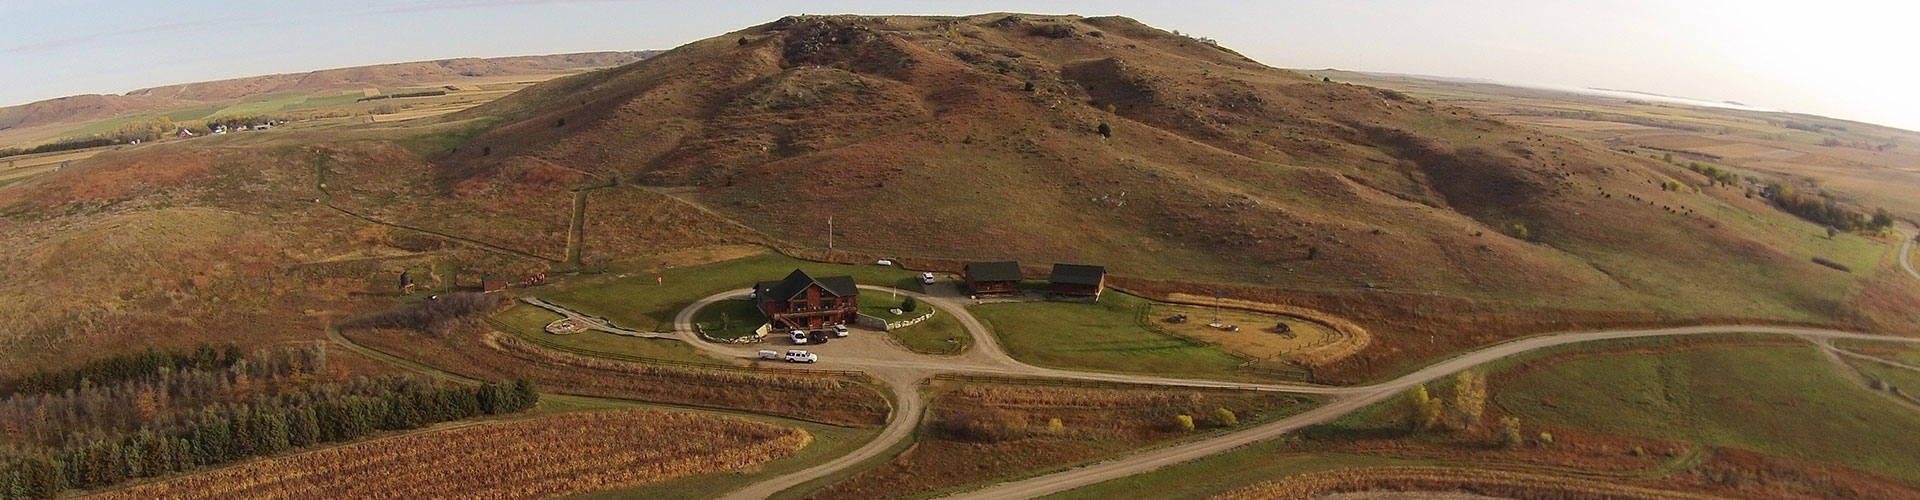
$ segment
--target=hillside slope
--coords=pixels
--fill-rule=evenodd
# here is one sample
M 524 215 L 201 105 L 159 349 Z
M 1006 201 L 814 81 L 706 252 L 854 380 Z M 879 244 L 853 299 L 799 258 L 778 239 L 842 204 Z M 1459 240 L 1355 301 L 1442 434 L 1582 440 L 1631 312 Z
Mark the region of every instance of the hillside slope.
M 1879 243 L 1851 236 L 1827 239 L 1822 231 L 1683 169 L 1379 89 L 1324 81 L 1261 65 L 1227 49 L 1154 29 L 1127 18 L 991 14 L 959 18 L 793 17 L 687 45 L 623 68 L 558 79 L 449 118 L 500 120 L 483 134 L 434 158 L 444 185 L 492 182 L 505 165 L 531 160 L 675 191 L 772 236 L 825 248 L 828 216 L 835 217 L 836 247 L 872 254 L 1090 262 L 1136 277 L 1309 290 L 1354 290 L 1452 296 L 1571 309 L 1652 311 L 1679 316 L 1734 316 L 1825 322 L 1878 263 Z M 1810 263 L 1815 255 L 1841 261 L 1861 271 L 1840 273 Z
M 215 103 L 268 94 L 422 85 L 471 78 L 548 74 L 627 64 L 647 57 L 653 51 L 610 51 L 600 52 L 490 58 L 464 58 L 352 67 L 181 84 L 134 90 L 121 95 L 93 94 L 70 96 L 0 108 L 0 130 L 27 128 L 92 121 L 130 114 L 174 109 L 204 103 Z

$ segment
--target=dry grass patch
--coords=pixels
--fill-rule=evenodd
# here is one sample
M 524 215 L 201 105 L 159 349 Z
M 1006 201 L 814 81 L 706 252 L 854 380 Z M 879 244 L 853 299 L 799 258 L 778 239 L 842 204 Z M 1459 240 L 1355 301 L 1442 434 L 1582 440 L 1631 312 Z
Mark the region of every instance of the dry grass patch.
M 113 491 L 94 498 L 109 499 L 317 498 L 454 498 L 533 499 L 637 486 L 680 477 L 749 467 L 792 455 L 812 441 L 805 431 L 729 417 L 644 410 L 567 414 L 537 419 L 484 424 L 415 434 L 322 450 Z
M 1042 472 L 1167 441 L 1181 439 L 1231 427 L 1220 419 L 1220 408 L 1229 411 L 1240 426 L 1299 412 L 1311 406 L 1311 400 L 1302 397 L 1232 390 L 1171 390 L 1133 386 L 1095 388 L 997 383 L 939 382 L 918 442 L 894 460 L 814 492 L 811 498 L 891 498 L 917 496 L 990 480 L 1001 480 Z M 1177 416 L 1188 415 L 1197 423 L 1197 430 L 1181 429 Z
M 857 379 L 832 375 L 729 369 L 706 369 L 686 366 L 633 363 L 581 356 L 541 348 L 515 336 L 494 332 L 476 322 L 438 339 L 402 330 L 356 330 L 343 332 L 349 339 L 388 354 L 474 378 L 493 379 L 527 377 L 544 387 L 560 393 L 752 412 L 836 425 L 866 426 L 883 424 L 891 410 L 888 401 L 873 387 Z
M 1195 306 L 1156 304 L 1152 309 L 1151 318 L 1158 327 L 1174 334 L 1195 339 L 1256 359 L 1275 360 L 1287 359 L 1304 351 L 1339 341 L 1344 338 L 1332 329 L 1320 324 L 1284 316 L 1234 309 L 1221 309 L 1217 312 L 1211 308 Z M 1207 325 L 1217 317 L 1225 325 L 1239 326 L 1240 332 L 1231 332 Z M 1167 318 L 1176 314 L 1184 315 L 1189 319 L 1183 323 L 1167 322 Z M 1290 329 L 1284 334 L 1274 329 L 1276 325 L 1284 322 Z
M 1283 480 L 1264 483 L 1216 496 L 1212 500 L 1267 500 L 1316 499 L 1330 494 L 1355 491 L 1464 492 L 1506 498 L 1549 498 L 1573 500 L 1628 499 L 1660 500 L 1673 499 L 1711 499 L 1719 497 L 1623 485 L 1616 482 L 1574 478 L 1532 473 L 1451 467 L 1380 467 L 1336 470 L 1304 474 Z

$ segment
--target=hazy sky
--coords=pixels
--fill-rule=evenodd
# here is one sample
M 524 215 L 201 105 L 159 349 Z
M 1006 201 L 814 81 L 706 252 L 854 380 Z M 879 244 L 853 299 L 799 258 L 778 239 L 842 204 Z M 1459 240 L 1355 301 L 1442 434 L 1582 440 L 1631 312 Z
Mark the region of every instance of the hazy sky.
M 1920 3 L 1883 0 L 1772 1 L 1768 0 L 1330 0 L 1239 2 L 1204 0 L 1160 1 L 849 1 L 451 0 L 209 1 L 0 0 L 0 106 L 78 93 L 114 93 L 167 84 L 358 65 L 456 57 L 518 55 L 601 50 L 661 49 L 798 13 L 963 14 L 998 11 L 1129 16 L 1160 28 L 1209 37 L 1269 65 L 1294 68 L 1333 68 L 1483 78 L 1507 82 L 1636 90 L 1819 114 L 1920 130 L 1920 101 L 1909 96 L 1919 74 L 1912 51 L 1920 46 Z

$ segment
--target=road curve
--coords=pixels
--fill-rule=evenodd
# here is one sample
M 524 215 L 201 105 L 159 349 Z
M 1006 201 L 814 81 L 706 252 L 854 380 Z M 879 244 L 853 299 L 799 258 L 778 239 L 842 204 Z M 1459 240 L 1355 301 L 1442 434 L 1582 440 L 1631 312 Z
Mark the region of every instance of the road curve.
M 879 456 L 910 436 L 924 415 L 925 405 L 916 389 L 919 385 L 920 380 L 882 380 L 890 388 L 896 406 L 889 422 L 880 434 L 866 444 L 850 453 L 799 471 L 749 485 L 722 496 L 719 500 L 760 500 L 787 489 L 856 466 L 862 462 Z
M 1502 343 L 1440 362 L 1391 381 L 1352 389 L 1333 401 L 1304 413 L 1230 434 L 1177 446 L 1145 452 L 1058 473 L 993 486 L 944 498 L 958 500 L 978 500 L 1038 497 L 1142 473 L 1228 451 L 1247 445 L 1275 438 L 1300 428 L 1332 421 L 1351 412 L 1396 396 L 1412 387 L 1463 370 L 1505 357 L 1551 347 L 1593 341 L 1651 337 L 1737 333 L 1754 333 L 1792 335 L 1810 339 L 1828 340 L 1838 338 L 1887 340 L 1920 344 L 1920 339 L 1890 337 L 1812 328 L 1752 326 L 1702 326 L 1637 330 L 1583 332 L 1542 335 Z
M 1915 243 L 1916 233 L 1907 231 L 1895 231 L 1902 236 L 1903 241 L 1899 252 L 1898 259 L 1903 269 L 1911 276 L 1917 280 L 1920 280 L 1920 272 L 1916 271 L 1911 258 Z
M 906 359 L 843 358 L 822 362 L 824 369 L 856 369 L 875 375 L 889 386 L 902 408 L 879 437 L 847 457 L 749 487 L 725 496 L 730 500 L 756 500 L 785 489 L 855 465 L 878 454 L 906 439 L 924 411 L 913 388 L 922 380 L 938 373 L 1044 377 L 1169 386 L 1243 389 L 1332 396 L 1325 404 L 1303 413 L 1247 429 L 1194 442 L 1144 452 L 1057 473 L 992 486 L 944 498 L 978 500 L 1036 497 L 1146 472 L 1268 440 L 1308 426 L 1329 422 L 1359 409 L 1393 397 L 1412 387 L 1502 358 L 1553 347 L 1594 341 L 1673 336 L 1749 333 L 1797 336 L 1817 341 L 1836 339 L 1870 339 L 1920 343 L 1920 338 L 1901 338 L 1817 328 L 1733 325 L 1551 333 L 1507 341 L 1447 359 L 1392 380 L 1365 386 L 1334 387 L 1297 384 L 1266 384 L 1073 371 L 1033 366 L 1014 360 L 1001 349 L 993 333 L 955 301 L 902 290 L 863 285 L 863 289 L 902 293 L 951 312 L 975 339 L 973 350 L 963 356 L 944 358 L 911 355 Z M 692 329 L 694 312 L 712 303 L 746 295 L 750 290 L 738 289 L 703 298 L 684 309 L 675 317 L 675 331 L 682 339 L 704 351 L 727 357 L 751 358 L 755 350 L 704 342 Z

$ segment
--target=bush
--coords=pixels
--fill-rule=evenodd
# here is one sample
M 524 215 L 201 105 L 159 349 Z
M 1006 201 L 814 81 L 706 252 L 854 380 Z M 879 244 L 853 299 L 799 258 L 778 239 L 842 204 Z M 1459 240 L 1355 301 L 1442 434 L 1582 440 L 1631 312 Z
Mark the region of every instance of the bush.
M 1100 122 L 1097 127 L 1097 133 L 1103 137 L 1110 138 L 1112 134 L 1112 129 L 1110 125 L 1104 122 Z
M 1178 429 L 1184 432 L 1191 432 L 1195 430 L 1195 424 L 1192 416 L 1183 414 L 1175 416 L 1175 424 Z
M 1216 424 L 1225 427 L 1238 426 L 1237 414 L 1226 408 L 1219 408 L 1215 411 L 1214 420 Z
M 907 296 L 903 298 L 900 307 L 901 310 L 907 312 L 913 312 L 917 307 L 917 300 L 911 296 Z
M 1047 427 L 1047 431 L 1049 434 L 1058 435 L 1064 433 L 1064 425 L 1060 418 L 1050 418 Z
M 1554 436 L 1547 432 L 1541 432 L 1538 436 L 1538 441 L 1541 445 L 1546 446 L 1554 444 Z
M 939 427 L 941 431 L 954 438 L 965 441 L 988 443 L 1007 441 L 1028 437 L 1028 423 L 1020 416 L 1002 410 L 988 409 L 955 413 L 942 421 Z M 1053 422 L 1049 422 L 1050 429 Z

